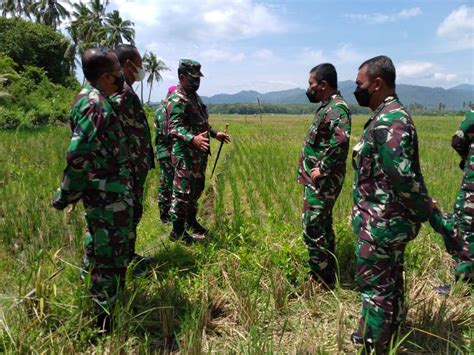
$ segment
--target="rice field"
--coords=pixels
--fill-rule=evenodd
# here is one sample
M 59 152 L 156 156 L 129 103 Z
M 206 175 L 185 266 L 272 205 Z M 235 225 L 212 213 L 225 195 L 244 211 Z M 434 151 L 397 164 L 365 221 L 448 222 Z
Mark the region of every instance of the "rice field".
M 332 291 L 322 290 L 306 282 L 306 250 L 301 235 L 302 187 L 296 183 L 296 169 L 301 147 L 312 116 L 265 115 L 261 120 L 259 116 L 212 116 L 211 125 L 222 130 L 227 122 L 233 143 L 224 147 L 215 176 L 209 179 L 215 156 L 209 160 L 207 188 L 200 201 L 200 220 L 212 230 L 207 240 L 191 246 L 168 241 L 171 226 L 160 224 L 156 200 L 159 171 L 152 171 L 147 182 L 145 212 L 138 231 L 138 253 L 156 257 L 156 264 L 147 276 L 132 277 L 132 264 L 127 280 L 127 286 L 114 312 L 117 326 L 110 335 L 97 334 L 90 311 L 90 302 L 79 275 L 84 229 L 82 206 L 70 214 L 58 212 L 48 206 L 60 180 L 70 133 L 68 127 L 51 127 L 30 131 L 0 132 L 0 349 L 2 353 L 249 353 L 355 353 L 356 349 L 348 339 L 356 325 L 360 304 L 353 277 L 355 236 L 350 225 L 352 170 L 349 158 L 346 180 L 334 212 L 340 284 Z M 450 261 L 440 238 L 425 224 L 417 239 L 410 244 L 406 257 L 406 325 L 403 335 L 392 348 L 393 352 L 454 354 L 473 353 L 473 296 L 466 296 L 466 286 L 458 284 L 449 298 L 433 293 L 433 286 L 451 282 Z M 451 138 L 462 118 L 453 116 L 415 117 L 420 143 L 421 164 L 428 189 L 444 210 L 451 210 L 461 179 L 457 156 L 450 146 Z M 366 117 L 353 117 L 352 146 L 359 139 Z M 218 143 L 213 141 L 212 151 L 217 153 Z

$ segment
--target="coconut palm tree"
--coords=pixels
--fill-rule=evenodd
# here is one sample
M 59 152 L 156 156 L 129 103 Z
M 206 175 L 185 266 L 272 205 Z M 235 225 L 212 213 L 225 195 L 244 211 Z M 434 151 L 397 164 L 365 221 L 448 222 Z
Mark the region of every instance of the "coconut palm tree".
M 102 2 L 101 0 L 93 0 L 87 5 L 83 3 L 75 3 L 73 6 L 73 11 L 72 16 L 74 19 L 68 29 L 71 38 L 77 42 L 76 46 L 79 53 L 82 53 L 85 48 L 102 45 L 105 40 L 104 35 L 101 30 L 103 26 L 106 16 L 106 7 L 108 4 L 108 0 Z
M 61 20 L 65 19 L 70 18 L 70 12 L 63 6 L 70 4 L 69 0 L 57 1 L 59 0 L 40 0 L 33 3 L 29 8 L 32 14 L 36 17 L 36 21 L 43 24 L 50 26 L 54 29 L 57 29 L 61 23 Z
M 133 27 L 134 23 L 128 20 L 123 20 L 117 10 L 115 10 L 111 13 L 107 13 L 104 24 L 100 31 L 104 42 L 101 44 L 110 47 L 114 47 L 118 45 L 118 44 L 122 44 L 124 39 L 130 43 L 134 44 L 135 31 Z
M 152 88 L 154 81 L 159 82 L 163 80 L 161 72 L 166 70 L 170 70 L 162 60 L 157 58 L 156 54 L 151 53 L 147 53 L 143 59 L 144 65 L 144 69 L 149 75 L 147 79 L 147 82 L 150 86 L 148 100 L 147 102 L 150 103 Z
M 23 15 L 30 17 L 30 13 L 29 9 L 33 0 L 2 0 L 0 3 L 0 7 L 2 16 L 6 17 L 8 15 L 15 17 L 20 17 Z

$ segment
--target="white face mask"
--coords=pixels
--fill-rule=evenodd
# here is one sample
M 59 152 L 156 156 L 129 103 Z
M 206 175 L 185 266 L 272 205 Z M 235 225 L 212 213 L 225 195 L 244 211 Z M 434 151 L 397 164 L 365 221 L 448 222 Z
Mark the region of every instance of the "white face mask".
M 133 65 L 135 70 L 134 75 L 136 81 L 142 81 L 145 77 L 146 74 L 143 68 L 139 67 L 138 67 L 132 62 L 131 62 Z

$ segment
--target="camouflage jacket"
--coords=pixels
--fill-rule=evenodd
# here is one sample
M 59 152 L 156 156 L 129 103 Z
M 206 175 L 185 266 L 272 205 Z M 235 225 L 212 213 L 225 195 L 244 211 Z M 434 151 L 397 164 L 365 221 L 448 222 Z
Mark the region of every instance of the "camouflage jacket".
M 460 156 L 462 160 L 461 161 L 460 166 L 464 173 L 461 188 L 464 190 L 474 191 L 474 110 L 471 109 L 466 115 L 452 139 L 452 146 Z
M 129 147 L 136 176 L 146 175 L 149 170 L 154 168 L 154 155 L 151 140 L 151 135 L 150 130 L 144 110 L 140 100 L 132 88 L 128 83 L 124 83 L 124 87 L 121 93 L 112 97 L 112 100 L 117 103 L 120 111 L 120 115 L 124 126 L 124 130 L 127 137 Z
M 198 159 L 204 157 L 209 154 L 195 148 L 191 145 L 191 141 L 195 135 L 208 131 L 211 137 L 216 137 L 217 132 L 209 125 L 207 108 L 197 93 L 188 94 L 179 84 L 175 91 L 169 96 L 166 109 L 170 117 L 170 135 L 172 139 L 172 154 L 178 157 L 182 157 L 186 156 Z
M 348 105 L 339 92 L 323 101 L 321 105 L 316 112 L 312 123 L 307 134 L 302 151 L 297 176 L 297 181 L 302 184 L 313 184 L 311 177 L 311 170 L 316 167 L 320 169 L 322 176 L 330 177 L 335 172 L 344 174 L 346 169 L 346 160 L 348 152 L 351 128 L 351 115 Z
M 354 147 L 352 164 L 355 170 L 355 176 L 353 188 L 353 197 L 354 207 L 353 212 L 357 211 L 363 214 L 368 214 L 374 218 L 376 222 L 381 219 L 389 220 L 395 217 L 409 220 L 416 223 L 427 220 L 432 210 L 432 201 L 427 192 L 419 163 L 418 140 L 416 130 L 412 118 L 396 96 L 389 96 L 381 103 L 372 116 L 365 124 L 363 133 L 358 144 Z
M 53 200 L 53 207 L 60 209 L 66 208 L 67 204 L 76 203 L 87 192 L 97 193 L 97 191 L 110 192 L 122 194 L 129 193 L 131 189 L 130 177 L 133 171 L 129 162 L 129 152 L 127 142 L 122 123 L 114 108 L 114 103 L 109 100 L 104 93 L 87 83 L 74 100 L 70 115 L 70 120 L 72 131 L 72 137 L 67 152 L 66 160 L 67 162 L 60 188 Z
M 157 160 L 164 158 L 170 158 L 171 152 L 172 144 L 170 134 L 169 115 L 166 109 L 167 105 L 167 101 L 163 100 L 159 105 L 155 113 L 154 125 L 155 127 L 155 138 L 156 156 Z

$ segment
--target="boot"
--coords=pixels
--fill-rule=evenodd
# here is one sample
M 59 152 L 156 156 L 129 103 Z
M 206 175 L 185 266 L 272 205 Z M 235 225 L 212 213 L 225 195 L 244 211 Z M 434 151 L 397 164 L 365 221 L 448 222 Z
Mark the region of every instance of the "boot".
M 194 238 L 185 231 L 184 226 L 184 221 L 180 220 L 178 221 L 174 221 L 173 224 L 173 228 L 170 234 L 170 240 L 175 241 L 181 240 L 187 244 L 191 244 L 195 242 Z
M 166 224 L 171 223 L 171 218 L 168 210 L 160 210 L 160 219 L 163 224 Z
M 209 231 L 198 222 L 196 218 L 196 214 L 195 213 L 187 216 L 186 221 L 186 229 L 190 230 L 193 233 L 204 236 L 208 234 Z

